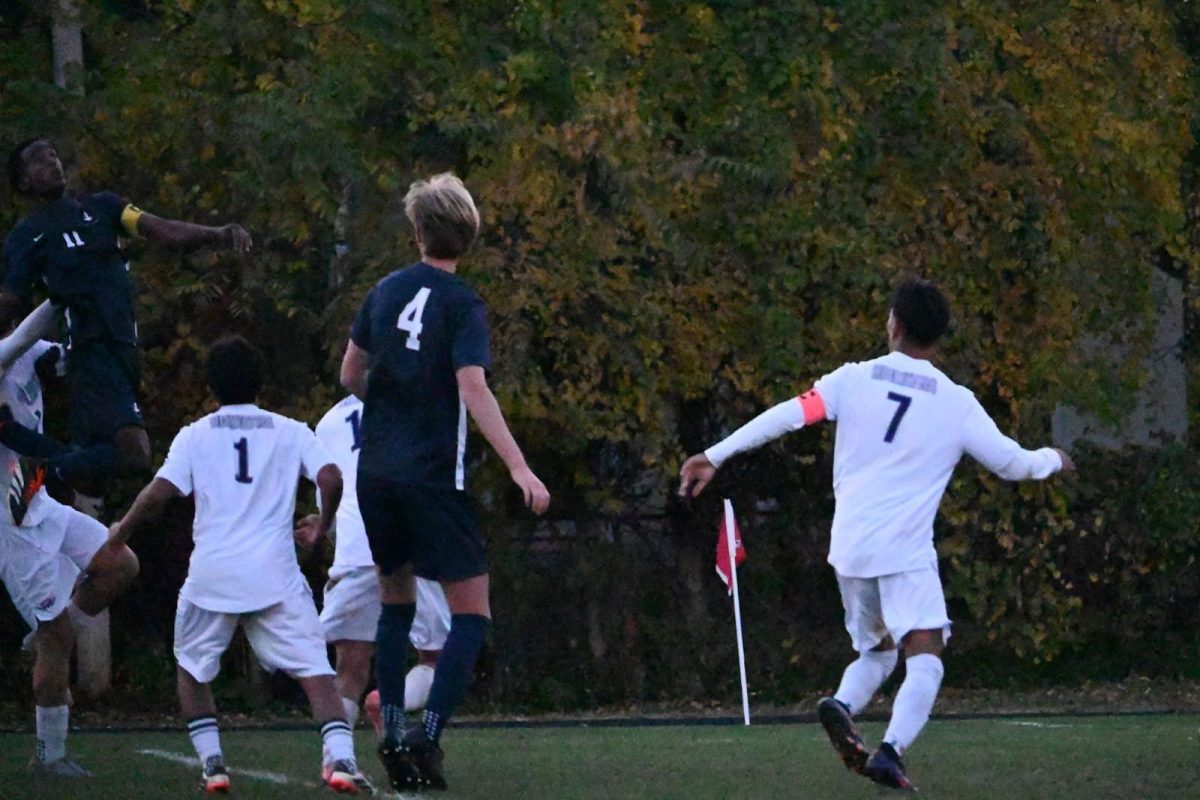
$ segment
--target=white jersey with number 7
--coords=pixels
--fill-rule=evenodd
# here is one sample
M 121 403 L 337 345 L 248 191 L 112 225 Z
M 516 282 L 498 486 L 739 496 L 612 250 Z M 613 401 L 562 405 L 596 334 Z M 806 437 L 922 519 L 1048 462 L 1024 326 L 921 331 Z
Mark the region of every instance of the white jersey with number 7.
M 727 457 L 782 433 L 822 419 L 837 421 L 833 480 L 836 502 L 828 562 L 843 576 L 868 578 L 925 568 L 937 562 L 933 542 L 933 522 L 943 494 L 957 463 L 965 453 L 1006 480 L 1044 479 L 1063 467 L 1059 455 L 1050 447 L 1030 452 L 1000 431 L 970 390 L 956 384 L 928 361 L 893 352 L 871 361 L 848 363 L 817 381 L 812 392 L 776 407 L 708 451 L 709 460 L 719 466 Z

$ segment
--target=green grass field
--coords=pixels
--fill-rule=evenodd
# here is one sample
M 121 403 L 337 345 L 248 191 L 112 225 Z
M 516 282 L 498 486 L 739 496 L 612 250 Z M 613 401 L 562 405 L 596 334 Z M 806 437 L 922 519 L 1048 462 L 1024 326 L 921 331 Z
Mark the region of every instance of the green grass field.
M 451 730 L 446 737 L 449 797 L 502 798 L 877 798 L 882 790 L 843 769 L 817 724 L 754 726 L 697 726 Z M 909 773 L 924 797 L 981 800 L 985 798 L 1050 798 L 1054 800 L 1120 798 L 1200 798 L 1200 716 L 1082 717 L 933 721 L 908 759 Z M 72 754 L 97 774 L 83 785 L 31 784 L 24 767 L 33 746 L 29 735 L 0 735 L 0 797 L 9 800 L 23 798 L 154 799 L 193 796 L 198 767 L 180 762 L 191 753 L 187 737 L 181 733 L 78 734 L 71 739 Z M 318 741 L 316 733 L 230 731 L 222 737 L 236 797 L 295 799 L 328 795 L 317 786 Z M 382 785 L 382 770 L 374 759 L 370 734 L 359 730 L 358 743 L 367 772 Z M 863 732 L 872 743 L 883 733 L 882 723 L 865 723 Z

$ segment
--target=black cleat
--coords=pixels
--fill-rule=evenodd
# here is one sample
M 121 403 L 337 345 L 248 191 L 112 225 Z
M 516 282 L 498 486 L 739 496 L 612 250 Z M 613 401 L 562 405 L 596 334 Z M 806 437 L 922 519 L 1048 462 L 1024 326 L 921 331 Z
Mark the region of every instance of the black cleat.
M 881 744 L 879 748 L 869 759 L 864 769 L 863 774 L 876 783 L 892 788 L 914 793 L 918 790 L 906 777 L 903 764 L 899 756 L 891 745 L 885 742 Z
M 415 725 L 407 730 L 400 744 L 400 749 L 407 757 L 418 773 L 418 790 L 430 790 L 443 791 L 448 788 L 444 775 L 443 766 L 444 753 L 436 743 L 430 741 L 423 726 Z
M 395 791 L 402 793 L 416 791 L 420 789 L 420 774 L 408 753 L 404 751 L 402 745 L 391 734 L 387 734 L 377 743 L 377 753 L 385 769 L 390 784 Z
M 847 707 L 833 697 L 826 697 L 819 702 L 817 708 L 818 718 L 840 758 L 848 769 L 862 775 L 868 762 L 868 753 L 865 743 L 856 728 Z

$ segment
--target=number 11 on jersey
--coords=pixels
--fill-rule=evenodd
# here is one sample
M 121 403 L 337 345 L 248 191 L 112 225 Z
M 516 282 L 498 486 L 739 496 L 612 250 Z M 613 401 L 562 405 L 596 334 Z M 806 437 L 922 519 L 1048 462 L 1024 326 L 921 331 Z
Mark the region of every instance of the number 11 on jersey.
M 421 321 L 431 291 L 430 287 L 422 287 L 411 301 L 405 306 L 400 315 L 397 324 L 398 329 L 407 331 L 409 335 L 406 341 L 406 348 L 412 350 L 420 350 L 420 344 L 419 337 L 423 329 L 423 325 Z

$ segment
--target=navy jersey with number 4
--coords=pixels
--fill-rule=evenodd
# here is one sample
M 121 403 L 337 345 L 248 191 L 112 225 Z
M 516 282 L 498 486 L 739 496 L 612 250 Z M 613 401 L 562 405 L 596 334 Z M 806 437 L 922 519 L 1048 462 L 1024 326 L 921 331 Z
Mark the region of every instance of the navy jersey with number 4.
M 491 359 L 485 306 L 478 294 L 456 275 L 420 262 L 387 275 L 369 293 L 350 331 L 353 343 L 370 354 L 367 394 L 362 421 L 359 472 L 375 474 L 394 482 L 463 489 L 467 413 L 458 391 L 456 370 L 470 365 L 490 369 Z
M 5 241 L 3 254 L 4 266 L 3 287 L 28 301 L 36 284 L 42 284 L 52 301 L 67 308 L 69 334 L 73 344 L 97 340 L 133 345 L 137 342 L 133 302 L 133 287 L 128 272 L 128 262 L 120 248 L 120 237 L 127 234 L 122 224 L 122 214 L 128 203 L 116 194 L 104 192 L 73 198 L 65 196 L 38 209 L 18 222 Z

